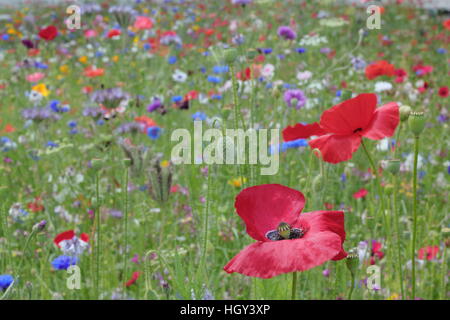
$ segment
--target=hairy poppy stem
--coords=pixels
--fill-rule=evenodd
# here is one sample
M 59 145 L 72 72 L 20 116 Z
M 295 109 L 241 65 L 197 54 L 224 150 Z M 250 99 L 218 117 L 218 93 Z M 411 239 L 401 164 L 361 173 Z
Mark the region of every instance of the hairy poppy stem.
M 415 299 L 416 285 L 416 270 L 415 253 L 415 249 L 417 229 L 417 167 L 418 163 L 419 143 L 419 135 L 416 135 L 415 138 L 414 156 L 413 179 L 413 227 L 411 251 L 412 265 L 412 299 Z
M 351 273 L 351 283 L 350 290 L 348 296 L 348 300 L 351 300 L 354 289 L 355 283 L 355 277 L 353 273 Z
M 123 189 L 124 195 L 124 234 L 125 232 L 124 239 L 124 278 L 128 277 L 127 276 L 128 251 L 127 249 L 128 247 L 128 173 L 129 169 L 127 165 L 125 169 L 123 188 L 124 186 L 124 191 Z M 126 288 L 126 286 L 123 287 Z
M 95 174 L 96 194 L 96 209 L 95 213 L 96 225 L 96 268 L 95 287 L 95 291 L 98 299 L 99 295 L 99 291 L 100 269 L 100 259 L 101 243 L 100 245 L 101 239 L 100 214 L 100 209 L 99 186 L 99 181 L 98 170 Z
M 380 176 L 379 178 L 378 170 L 375 164 L 375 163 L 369 153 L 363 139 L 362 138 L 361 143 L 361 144 L 370 163 L 375 176 L 375 179 L 378 191 L 381 206 L 381 210 L 385 226 L 388 226 L 386 219 L 385 208 L 383 195 L 383 191 L 381 185 Z M 390 230 L 386 230 L 386 234 L 388 235 Z
M 295 300 L 296 298 L 296 293 L 297 277 L 297 272 L 293 272 L 292 275 L 292 291 L 291 300 Z
M 392 208 L 395 220 L 394 225 L 395 223 L 395 232 L 397 235 L 397 241 L 396 241 L 398 260 L 398 268 L 400 283 L 400 285 L 402 300 L 405 298 L 404 289 L 403 279 L 402 268 L 401 249 L 400 242 L 401 241 L 400 236 L 399 215 L 397 205 L 397 179 L 395 175 L 394 177 L 394 183 L 392 204 Z

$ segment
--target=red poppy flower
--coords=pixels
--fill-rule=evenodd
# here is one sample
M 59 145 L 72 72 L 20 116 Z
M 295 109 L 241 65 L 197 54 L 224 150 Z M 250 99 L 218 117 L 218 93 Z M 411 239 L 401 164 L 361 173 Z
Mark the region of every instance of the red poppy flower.
M 433 66 L 427 65 L 418 64 L 412 67 L 413 71 L 417 74 L 415 75 L 422 76 L 431 73 L 433 70 L 434 69 Z
M 342 246 L 345 239 L 344 216 L 343 211 L 317 211 L 300 214 L 305 204 L 304 195 L 299 191 L 277 184 L 266 184 L 247 188 L 240 192 L 236 198 L 235 207 L 238 214 L 246 224 L 246 231 L 257 242 L 248 246 L 235 256 L 223 269 L 228 273 L 237 272 L 249 276 L 263 278 L 270 278 L 280 274 L 298 271 L 304 271 L 320 265 L 329 260 L 341 260 L 347 255 Z
M 136 282 L 140 275 L 140 272 L 138 271 L 134 272 L 133 273 L 131 279 L 126 282 L 125 285 L 127 287 L 131 286 L 132 285 Z
M 450 19 L 446 19 L 443 23 L 444 28 L 448 30 L 450 30 Z
M 353 194 L 353 197 L 356 199 L 363 198 L 368 194 L 368 190 L 363 188 L 359 190 Z
M 372 242 L 372 246 L 370 262 L 371 265 L 375 264 L 377 259 L 380 260 L 384 257 L 384 253 L 381 251 L 382 247 L 382 245 L 381 243 L 374 240 Z
M 3 130 L 4 133 L 12 133 L 16 131 L 16 128 L 10 124 L 8 123 Z
M 45 208 L 42 203 L 42 199 L 40 197 L 36 197 L 33 202 L 31 202 L 27 204 L 27 208 L 33 212 L 39 212 L 44 210 Z
M 377 77 L 385 75 L 390 77 L 395 75 L 395 66 L 391 64 L 385 60 L 380 60 L 367 66 L 365 70 L 366 77 L 370 80 L 374 79 Z
M 54 242 L 56 246 L 61 247 L 62 242 L 67 240 L 71 240 L 75 237 L 75 233 L 74 230 L 68 230 L 59 234 L 54 238 L 53 242 Z M 86 243 L 89 242 L 89 235 L 85 233 L 81 233 L 83 234 L 80 234 L 80 240 Z
M 365 93 L 343 102 L 325 111 L 322 115 L 320 121 L 320 127 L 327 133 L 308 142 L 312 149 L 316 148 L 320 150 L 324 161 L 332 163 L 337 163 L 351 159 L 353 153 L 357 151 L 363 137 L 375 140 L 379 140 L 393 135 L 399 122 L 399 106 L 394 102 L 388 103 L 376 109 L 377 99 L 376 94 Z
M 237 72 L 236 77 L 238 79 L 244 81 L 250 80 L 252 77 L 251 70 L 248 66 L 244 71 L 240 72 Z
M 319 123 L 315 122 L 311 124 L 304 124 L 298 123 L 295 125 L 286 127 L 282 132 L 284 142 L 285 141 L 290 141 L 300 139 L 306 139 L 312 136 L 320 136 L 327 133 L 322 129 L 319 124 Z
M 51 41 L 52 40 L 56 37 L 58 33 L 58 29 L 55 26 L 51 25 L 43 29 L 41 29 L 38 35 L 43 39 L 47 41 Z
M 102 68 L 98 68 L 91 66 L 90 66 L 84 69 L 84 75 L 87 77 L 96 77 L 104 75 L 104 69 Z
M 111 37 L 119 36 L 121 33 L 121 31 L 117 29 L 113 29 L 109 31 L 107 35 L 108 38 L 113 38 Z
M 439 96 L 444 97 L 444 98 L 449 96 L 449 91 L 448 87 L 444 86 L 440 88 L 438 92 Z
M 151 118 L 148 117 L 144 115 L 138 117 L 137 118 L 136 116 L 134 120 L 139 123 L 145 124 L 144 133 L 146 133 L 148 128 L 158 126 L 156 122 Z
M 198 92 L 194 90 L 190 91 L 184 96 L 185 101 L 186 100 L 190 100 L 199 98 L 198 97 Z
M 438 253 L 439 253 L 439 248 L 436 244 L 435 246 L 427 246 L 419 249 L 418 254 L 418 258 L 421 260 L 425 260 L 425 259 L 430 261 L 435 259 L 436 258 Z

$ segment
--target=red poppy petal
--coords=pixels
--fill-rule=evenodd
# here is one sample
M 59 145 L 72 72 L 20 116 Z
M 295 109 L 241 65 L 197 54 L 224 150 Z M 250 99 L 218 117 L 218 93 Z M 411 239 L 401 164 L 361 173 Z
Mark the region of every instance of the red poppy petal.
M 391 102 L 376 109 L 374 116 L 371 122 L 367 127 L 361 134 L 369 139 L 378 140 L 383 138 L 392 136 L 399 123 L 399 107 L 396 102 Z
M 280 274 L 298 271 L 304 271 L 320 265 L 338 255 L 340 251 L 341 243 L 339 236 L 335 233 L 331 232 L 319 232 L 307 238 L 303 238 L 294 240 L 287 240 L 263 242 L 254 243 L 248 246 L 235 256 L 223 269 L 228 273 L 237 272 L 249 276 L 263 278 L 271 278 Z
M 315 139 L 309 141 L 309 144 L 312 149 L 318 148 L 322 155 L 323 160 L 330 163 L 337 163 L 348 160 L 352 158 L 352 154 L 358 149 L 361 141 L 361 137 L 355 134 L 349 135 L 340 135 L 328 134 Z
M 323 130 L 317 122 L 313 122 L 315 123 L 305 125 L 298 123 L 293 126 L 289 126 L 283 129 L 282 133 L 284 141 L 290 141 L 300 139 L 306 139 L 312 136 L 319 136 L 327 133 Z
M 89 235 L 85 233 L 83 233 L 80 235 L 80 239 L 85 242 L 89 242 Z
M 279 184 L 265 184 L 247 188 L 243 190 L 236 196 L 235 207 L 238 214 L 246 224 L 246 230 L 249 235 L 256 240 L 261 241 L 269 241 L 266 237 L 266 233 L 272 230 L 275 230 L 280 222 L 285 222 L 291 225 L 295 223 L 298 218 L 300 213 L 304 207 L 305 201 L 304 195 L 298 191 Z
M 359 128 L 364 129 L 371 122 L 375 108 L 376 110 L 377 99 L 376 95 L 371 93 L 366 93 L 358 95 L 354 98 L 345 101 L 323 112 L 320 121 L 320 125 L 326 132 L 344 135 L 355 133 L 353 132 Z
M 344 242 L 346 237 L 345 226 L 345 217 L 343 211 L 329 211 L 321 210 L 323 211 L 318 211 L 302 213 L 297 223 L 297 227 L 306 228 L 307 231 L 304 237 L 306 239 L 312 234 L 319 232 L 333 232 L 340 236 L 341 242 L 341 249 L 338 255 L 333 258 L 333 260 L 340 260 L 348 256 L 342 246 Z
M 75 234 L 74 230 L 70 230 L 63 232 L 59 234 L 54 238 L 54 242 L 58 247 L 60 246 L 59 243 L 64 240 L 68 240 L 73 238 L 75 235 Z

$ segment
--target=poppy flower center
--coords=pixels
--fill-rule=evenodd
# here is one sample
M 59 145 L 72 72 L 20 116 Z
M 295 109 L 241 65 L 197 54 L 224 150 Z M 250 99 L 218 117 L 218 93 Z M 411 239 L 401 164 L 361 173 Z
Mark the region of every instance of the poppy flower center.
M 354 130 L 353 133 L 356 133 L 362 131 L 362 128 L 358 128 Z
M 281 222 L 278 226 L 276 230 L 272 230 L 266 233 L 266 237 L 270 240 L 275 241 L 292 239 L 296 239 L 300 238 L 304 236 L 305 232 L 303 229 L 299 228 L 293 228 L 288 224 L 284 222 Z

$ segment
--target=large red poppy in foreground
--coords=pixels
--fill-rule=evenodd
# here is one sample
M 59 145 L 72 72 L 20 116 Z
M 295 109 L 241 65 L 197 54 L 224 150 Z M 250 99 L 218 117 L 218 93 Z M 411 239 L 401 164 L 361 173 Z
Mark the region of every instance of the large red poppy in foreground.
M 300 214 L 305 204 L 305 197 L 301 192 L 278 184 L 267 184 L 247 188 L 240 192 L 236 198 L 235 205 L 236 211 L 246 224 L 246 232 L 257 241 L 244 249 L 231 260 L 223 269 L 229 273 L 237 272 L 248 276 L 264 278 L 270 278 L 280 274 L 298 271 L 304 271 L 320 265 L 329 260 L 341 260 L 347 255 L 342 246 L 345 239 L 344 216 L 343 211 L 317 211 Z M 287 231 L 287 235 L 281 236 L 282 230 Z

